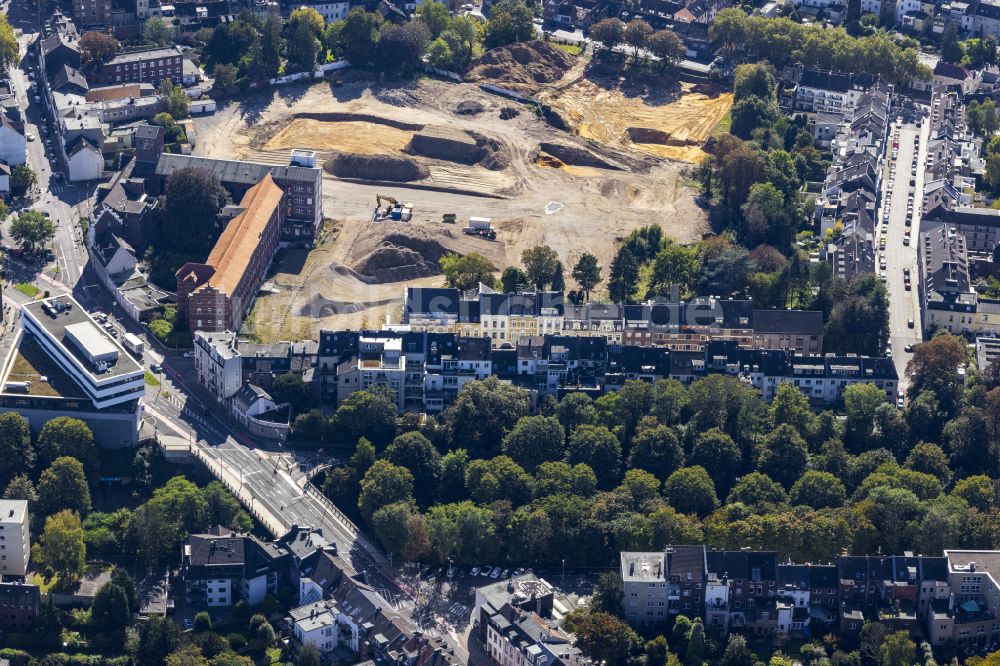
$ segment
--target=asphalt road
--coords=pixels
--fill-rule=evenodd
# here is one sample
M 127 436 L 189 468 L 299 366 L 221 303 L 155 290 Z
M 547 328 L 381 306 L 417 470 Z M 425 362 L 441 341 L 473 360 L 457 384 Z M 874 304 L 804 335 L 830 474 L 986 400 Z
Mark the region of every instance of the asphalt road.
M 881 233 L 885 205 L 880 213 L 878 238 L 886 240 L 885 250 L 878 253 L 885 259 L 886 286 L 890 303 L 890 336 L 893 358 L 900 380 L 900 390 L 905 392 L 908 385 L 905 375 L 905 367 L 912 354 L 905 352 L 905 346 L 920 343 L 921 335 L 916 242 L 917 238 L 924 177 L 923 168 L 929 131 L 929 121 L 925 118 L 919 126 L 908 124 L 902 126 L 898 132 L 899 151 L 895 163 L 895 174 L 885 178 L 886 194 L 883 200 L 888 204 L 889 217 L 887 232 Z M 904 271 L 909 268 L 912 288 L 905 290 Z M 892 151 L 890 147 L 886 167 L 890 174 L 893 164 Z M 909 216 L 907 210 L 909 196 L 913 197 L 913 214 Z M 907 229 L 911 234 L 910 245 L 903 244 Z M 890 194 L 887 187 L 890 179 L 895 181 Z M 919 153 L 915 148 L 915 139 L 920 136 Z M 916 156 L 916 176 L 912 171 L 912 164 Z M 911 318 L 915 322 L 912 329 L 907 323 Z M 911 226 L 906 225 L 907 217 L 911 217 Z M 910 185 L 910 178 L 914 178 L 914 186 Z

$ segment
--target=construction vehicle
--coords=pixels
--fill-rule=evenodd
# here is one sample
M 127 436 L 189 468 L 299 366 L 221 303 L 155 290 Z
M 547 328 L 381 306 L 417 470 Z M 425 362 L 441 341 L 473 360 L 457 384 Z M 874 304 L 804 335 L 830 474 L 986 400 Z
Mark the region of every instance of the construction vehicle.
M 442 216 L 442 222 L 448 224 L 455 224 L 457 220 L 457 215 L 454 213 L 447 213 Z
M 409 221 L 412 216 L 413 203 L 401 204 L 393 197 L 385 195 L 376 194 L 376 206 L 373 215 L 373 221 L 379 221 L 389 219 L 400 221 Z M 382 205 L 383 201 L 388 204 L 383 208 Z
M 495 229 L 492 227 L 491 218 L 477 217 L 470 217 L 469 224 L 461 230 L 466 234 L 478 236 L 487 240 L 496 240 L 497 235 Z

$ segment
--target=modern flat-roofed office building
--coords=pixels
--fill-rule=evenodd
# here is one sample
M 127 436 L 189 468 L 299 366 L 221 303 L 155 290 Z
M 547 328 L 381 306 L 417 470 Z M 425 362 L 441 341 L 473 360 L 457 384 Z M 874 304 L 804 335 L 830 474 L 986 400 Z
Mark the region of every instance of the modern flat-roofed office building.
M 99 325 L 71 296 L 59 296 L 29 303 L 22 307 L 22 333 L 4 363 L 0 377 L 0 411 L 17 411 L 28 419 L 33 429 L 40 429 L 49 419 L 64 415 L 81 419 L 89 425 L 99 445 L 109 448 L 132 446 L 136 443 L 141 411 L 140 398 L 144 395 L 144 370 L 120 344 Z

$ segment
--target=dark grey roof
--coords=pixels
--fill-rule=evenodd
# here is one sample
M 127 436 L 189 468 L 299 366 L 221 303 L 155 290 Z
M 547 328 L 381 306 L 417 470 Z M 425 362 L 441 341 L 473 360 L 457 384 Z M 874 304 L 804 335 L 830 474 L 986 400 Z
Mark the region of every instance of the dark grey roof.
M 62 91 L 67 87 L 74 86 L 83 91 L 89 90 L 89 85 L 84 75 L 76 69 L 67 64 L 63 64 L 61 68 L 55 74 L 52 81 L 52 89 L 56 91 Z
M 822 311 L 786 310 L 768 310 L 754 309 L 753 314 L 753 327 L 755 332 L 764 333 L 794 333 L 806 335 L 821 335 L 824 329 Z
M 258 183 L 268 172 L 278 179 L 307 181 L 311 183 L 315 180 L 317 169 L 307 167 L 271 165 L 231 160 L 216 159 L 168 153 L 164 153 L 159 156 L 155 171 L 157 175 L 168 177 L 177 170 L 188 168 L 200 168 L 211 172 L 216 175 L 223 184 L 230 183 L 252 186 Z

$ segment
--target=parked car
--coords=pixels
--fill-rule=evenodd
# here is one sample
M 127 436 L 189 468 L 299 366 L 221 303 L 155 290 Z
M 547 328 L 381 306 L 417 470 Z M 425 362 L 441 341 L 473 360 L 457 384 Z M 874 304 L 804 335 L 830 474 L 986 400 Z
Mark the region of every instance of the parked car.
M 915 323 L 913 319 L 910 317 L 907 321 L 907 326 L 912 329 L 915 327 Z
M 509 577 L 509 569 L 504 569 L 500 575 L 501 577 L 505 579 Z
M 155 364 L 151 364 L 150 369 L 153 373 L 155 373 L 159 374 L 163 372 L 163 369 L 161 365 L 157 363 L 153 363 Z
M 914 346 L 913 344 L 908 344 L 904 347 L 904 351 L 907 353 L 912 353 Z
M 188 358 L 192 358 L 195 356 L 195 352 L 193 350 L 189 350 L 184 352 L 183 357 Z
M 492 572 L 490 576 L 491 578 L 496 579 L 500 576 L 501 571 L 499 567 L 495 567 Z
M 480 569 L 477 565 L 476 567 L 471 568 L 470 575 L 474 576 L 479 575 L 480 571 Z
M 480 571 L 480 575 L 485 576 L 489 576 L 492 570 L 492 567 L 488 566 L 484 566 Z
M 519 567 L 513 571 L 512 576 L 516 577 L 521 575 L 525 572 L 525 568 Z

